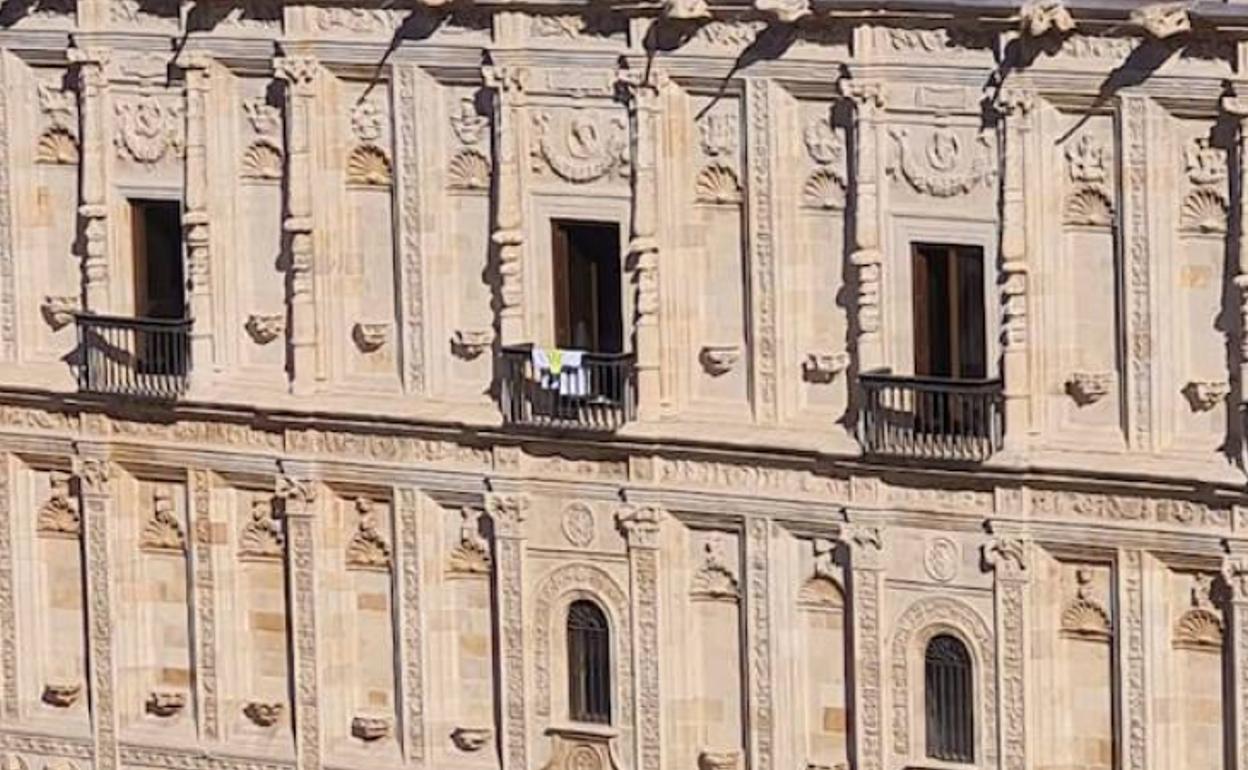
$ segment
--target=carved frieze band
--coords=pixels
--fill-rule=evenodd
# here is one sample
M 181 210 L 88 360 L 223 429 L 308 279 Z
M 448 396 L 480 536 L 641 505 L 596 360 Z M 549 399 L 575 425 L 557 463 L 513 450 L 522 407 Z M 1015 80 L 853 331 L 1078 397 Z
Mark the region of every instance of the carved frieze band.
M 396 490 L 396 509 L 400 546 L 397 550 L 398 567 L 401 590 L 401 642 L 404 665 L 402 679 L 406 735 L 405 749 L 409 760 L 420 762 L 425 758 L 425 730 L 423 660 L 423 625 L 419 553 L 420 539 L 417 490 L 403 486 Z

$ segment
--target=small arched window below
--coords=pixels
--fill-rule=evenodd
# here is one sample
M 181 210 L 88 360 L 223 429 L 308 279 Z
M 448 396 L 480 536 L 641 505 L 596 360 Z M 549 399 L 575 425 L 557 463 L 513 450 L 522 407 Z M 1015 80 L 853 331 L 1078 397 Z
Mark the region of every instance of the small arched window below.
M 974 721 L 971 658 L 964 644 L 954 636 L 938 635 L 930 640 L 925 651 L 925 697 L 926 753 L 929 758 L 946 761 L 969 763 L 974 762 Z
M 568 611 L 567 636 L 570 718 L 574 721 L 608 724 L 611 719 L 611 673 L 609 628 L 605 614 L 594 601 L 578 600 L 571 604 Z

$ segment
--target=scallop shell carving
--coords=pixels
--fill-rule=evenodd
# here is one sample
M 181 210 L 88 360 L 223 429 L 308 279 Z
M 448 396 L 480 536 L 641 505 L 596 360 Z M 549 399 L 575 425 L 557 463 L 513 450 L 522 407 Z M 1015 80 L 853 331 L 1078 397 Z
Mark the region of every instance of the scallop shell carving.
M 361 145 L 353 149 L 347 160 L 347 179 L 350 184 L 372 186 L 387 186 L 391 184 L 392 176 L 390 162 L 385 153 L 380 149 L 371 145 Z
M 487 190 L 490 183 L 490 166 L 488 161 L 480 152 L 473 150 L 465 150 L 456 154 L 448 164 L 448 185 L 451 190 Z
M 1094 602 L 1080 598 L 1072 602 L 1064 611 L 1061 618 L 1061 630 L 1063 634 L 1080 638 L 1101 640 L 1108 639 L 1112 636 L 1112 628 L 1109 616 L 1104 609 Z
M 810 208 L 828 210 L 843 209 L 845 202 L 845 192 L 843 184 L 832 171 L 825 169 L 820 169 L 812 173 L 803 186 L 802 196 L 803 206 Z
M 1175 647 L 1187 649 L 1206 649 L 1216 651 L 1221 649 L 1223 644 L 1223 625 L 1221 619 L 1212 611 L 1202 608 L 1195 608 L 1186 612 L 1180 619 L 1175 629 L 1173 643 Z
M 1225 233 L 1227 228 L 1227 205 L 1220 193 L 1209 189 L 1199 189 L 1188 194 L 1181 205 L 1181 226 L 1184 231 L 1203 233 Z
M 244 151 L 242 159 L 242 174 L 244 178 L 264 180 L 277 180 L 281 178 L 283 161 L 281 150 L 269 141 L 261 140 L 253 143 Z
M 701 203 L 718 204 L 736 204 L 741 202 L 742 198 L 741 188 L 736 174 L 731 168 L 721 165 L 712 165 L 704 168 L 699 174 L 695 182 L 696 200 Z
M 36 150 L 36 162 L 47 164 L 76 164 L 79 159 L 78 146 L 75 138 L 68 130 L 61 128 L 52 128 L 39 137 Z
M 1065 206 L 1065 222 L 1069 225 L 1104 227 L 1109 226 L 1113 223 L 1113 203 L 1105 192 L 1095 187 L 1085 187 L 1074 192 L 1067 198 Z

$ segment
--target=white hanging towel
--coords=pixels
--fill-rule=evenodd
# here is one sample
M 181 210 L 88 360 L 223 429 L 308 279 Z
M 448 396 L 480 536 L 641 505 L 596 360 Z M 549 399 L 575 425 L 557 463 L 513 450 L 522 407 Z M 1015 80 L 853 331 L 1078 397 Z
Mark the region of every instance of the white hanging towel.
M 531 361 L 535 377 L 541 386 L 548 389 L 554 389 L 558 387 L 557 366 L 552 366 L 551 355 L 546 349 L 535 346 L 531 350 Z M 557 350 L 555 358 L 558 363 Z
M 588 371 L 583 367 L 584 350 L 561 350 L 558 371 L 558 388 L 561 396 L 584 396 L 589 395 Z

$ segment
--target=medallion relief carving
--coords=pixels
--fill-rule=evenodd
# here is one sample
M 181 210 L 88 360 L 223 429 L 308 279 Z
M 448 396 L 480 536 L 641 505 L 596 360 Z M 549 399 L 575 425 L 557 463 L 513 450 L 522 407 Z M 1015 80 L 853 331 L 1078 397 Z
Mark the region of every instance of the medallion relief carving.
M 175 102 L 163 100 L 152 94 L 140 94 L 118 97 L 114 107 L 117 132 L 114 140 L 118 156 L 143 165 L 151 165 L 167 158 L 181 157 L 184 149 L 184 122 L 183 109 Z
M 540 175 L 548 170 L 568 183 L 583 184 L 616 175 L 626 179 L 630 172 L 630 159 L 627 124 L 623 117 L 599 111 L 578 109 L 569 111 L 541 111 L 532 117 L 534 145 L 531 151 L 533 171 Z
M 570 544 L 578 548 L 587 548 L 592 544 L 595 536 L 595 519 L 593 510 L 589 505 L 582 503 L 571 503 L 564 508 L 561 524 L 562 532 Z
M 940 583 L 950 582 L 957 575 L 961 558 L 961 551 L 956 541 L 946 537 L 938 537 L 930 540 L 927 545 L 924 553 L 923 564 L 927 575 L 933 580 Z
M 968 137 L 952 128 L 937 127 L 927 131 L 923 141 L 912 141 L 910 128 L 892 128 L 888 133 L 895 141 L 896 156 L 889 169 L 894 176 L 899 172 L 916 192 L 939 198 L 945 198 L 968 194 L 980 187 L 990 187 L 995 182 L 997 171 L 992 143 L 986 133 Z

